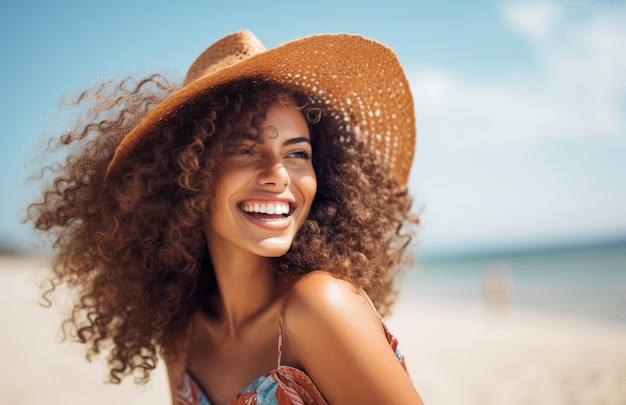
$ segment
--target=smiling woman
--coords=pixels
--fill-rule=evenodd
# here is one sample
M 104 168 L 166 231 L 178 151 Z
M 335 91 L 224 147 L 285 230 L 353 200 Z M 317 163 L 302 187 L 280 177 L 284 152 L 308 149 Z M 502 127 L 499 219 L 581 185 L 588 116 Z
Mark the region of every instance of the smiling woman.
M 53 285 L 65 284 L 77 288 L 78 298 L 65 327 L 67 334 L 88 345 L 88 357 L 109 349 L 110 380 L 116 383 L 129 373 L 138 382 L 146 382 L 160 357 L 166 361 L 173 400 L 175 404 L 354 404 L 421 404 L 420 398 L 409 377 L 396 341 L 382 321 L 394 299 L 394 277 L 409 260 L 404 253 L 417 220 L 409 212 L 411 202 L 405 185 L 412 158 L 414 138 L 412 100 L 404 74 L 391 50 L 373 41 L 353 35 L 321 35 L 300 39 L 267 51 L 249 31 L 227 35 L 207 49 L 191 67 L 183 86 L 172 86 L 161 75 L 83 93 L 77 105 L 88 103 L 87 123 L 60 137 L 60 145 L 74 146 L 40 201 L 30 205 L 29 216 L 36 227 L 54 237 Z
M 304 117 L 297 108 L 284 106 L 280 103 L 274 103 L 268 109 L 261 130 L 261 139 L 254 141 L 246 139 L 232 155 L 226 157 L 222 171 L 215 185 L 215 195 L 212 210 L 221 214 L 210 217 L 206 233 L 210 251 L 225 254 L 229 257 L 251 253 L 258 256 L 275 257 L 284 255 L 290 247 L 296 234 L 308 215 L 317 187 L 316 177 L 311 158 L 312 150 L 308 126 Z M 217 260 L 216 255 L 212 254 L 212 261 Z

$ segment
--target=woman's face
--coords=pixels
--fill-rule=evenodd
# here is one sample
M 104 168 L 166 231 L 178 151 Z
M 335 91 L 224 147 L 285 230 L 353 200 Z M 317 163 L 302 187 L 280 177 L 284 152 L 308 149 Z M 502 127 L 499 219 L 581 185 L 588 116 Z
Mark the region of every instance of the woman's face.
M 217 181 L 212 212 L 206 232 L 210 252 L 220 251 L 234 254 L 243 251 L 266 257 L 276 257 L 285 254 L 290 247 L 298 230 L 307 217 L 316 192 L 317 182 L 312 163 L 312 150 L 308 126 L 300 110 L 275 103 L 267 110 L 266 119 L 263 125 L 264 135 L 257 140 L 252 136 L 248 139 L 244 138 L 225 162 Z

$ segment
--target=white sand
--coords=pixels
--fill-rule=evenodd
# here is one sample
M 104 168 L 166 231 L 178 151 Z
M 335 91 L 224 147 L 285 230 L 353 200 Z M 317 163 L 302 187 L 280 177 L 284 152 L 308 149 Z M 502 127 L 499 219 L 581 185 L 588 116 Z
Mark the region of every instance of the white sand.
M 414 381 L 427 405 L 460 404 L 626 404 L 626 325 L 615 325 L 545 314 L 510 311 L 499 313 L 487 313 L 480 307 L 461 307 L 456 305 L 402 297 L 388 323 L 392 331 L 399 339 Z M 164 369 L 158 368 L 148 386 L 134 386 L 130 380 L 119 386 L 102 384 L 107 372 L 103 362 L 88 363 L 84 360 L 83 347 L 73 343 L 58 343 L 59 311 L 38 306 L 39 292 L 35 284 L 37 263 L 19 258 L 0 257 L 0 309 L 2 324 L 0 339 L 0 404 L 103 404 L 169 404 Z
M 554 315 L 510 310 L 502 313 L 490 313 L 479 307 L 463 307 L 442 303 L 414 301 L 409 305 L 408 301 L 398 303 L 395 315 L 387 322 L 399 339 L 415 384 L 427 405 L 450 404 L 539 404 L 543 405 L 564 404 L 626 404 L 626 325 L 616 325 Z

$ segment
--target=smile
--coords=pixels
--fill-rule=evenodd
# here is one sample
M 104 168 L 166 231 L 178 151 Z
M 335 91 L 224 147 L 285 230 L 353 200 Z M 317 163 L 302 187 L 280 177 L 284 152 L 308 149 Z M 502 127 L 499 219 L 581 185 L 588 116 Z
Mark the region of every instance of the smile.
M 291 208 L 289 202 L 277 201 L 256 201 L 254 202 L 244 202 L 239 205 L 240 209 L 245 212 L 256 216 L 261 216 L 261 215 L 287 217 L 291 214 Z M 254 215 L 256 214 L 261 214 L 259 215 Z

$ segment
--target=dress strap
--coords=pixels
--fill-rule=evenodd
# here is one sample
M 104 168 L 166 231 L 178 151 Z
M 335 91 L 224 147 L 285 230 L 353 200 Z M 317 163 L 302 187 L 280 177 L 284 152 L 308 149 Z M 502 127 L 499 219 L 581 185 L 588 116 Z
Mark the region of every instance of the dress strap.
M 282 324 L 283 320 L 282 319 L 282 315 L 280 315 L 279 318 L 279 325 L 278 329 L 279 333 L 278 340 L 278 349 L 277 347 L 278 354 L 277 363 L 277 367 L 281 367 L 282 349 L 283 342 L 282 329 Z
M 359 290 L 360 293 L 369 304 L 374 312 L 378 318 L 383 324 L 384 325 L 385 324 L 384 320 L 376 308 L 375 305 L 371 299 L 365 291 L 361 288 Z

